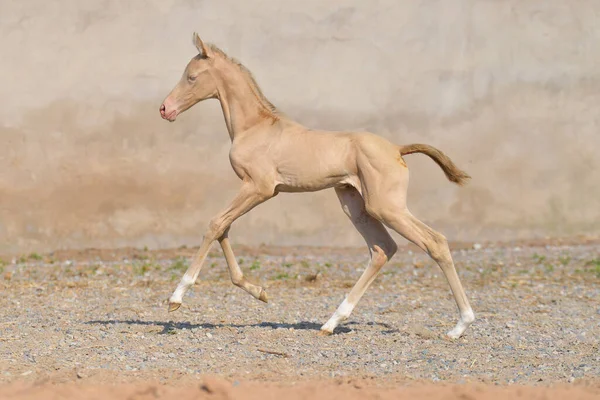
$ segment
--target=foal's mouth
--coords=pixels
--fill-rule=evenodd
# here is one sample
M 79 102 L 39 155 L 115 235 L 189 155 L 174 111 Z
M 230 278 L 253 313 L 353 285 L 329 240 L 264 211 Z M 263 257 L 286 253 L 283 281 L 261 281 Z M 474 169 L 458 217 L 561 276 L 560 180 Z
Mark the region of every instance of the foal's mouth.
M 177 112 L 175 109 L 167 113 L 164 104 L 160 106 L 160 113 L 162 118 L 171 122 L 175 121 L 176 118 L 178 113 Z
M 176 119 L 177 115 L 177 111 L 175 110 L 174 110 L 169 113 L 165 115 L 162 117 L 170 122 L 174 122 Z

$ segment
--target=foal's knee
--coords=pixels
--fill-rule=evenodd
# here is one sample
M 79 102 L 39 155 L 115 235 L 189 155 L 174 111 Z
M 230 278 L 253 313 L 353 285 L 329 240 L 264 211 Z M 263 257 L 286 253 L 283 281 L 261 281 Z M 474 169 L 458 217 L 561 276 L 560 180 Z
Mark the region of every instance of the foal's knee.
M 376 268 L 381 268 L 388 260 L 389 259 L 385 251 L 381 247 L 377 245 L 373 245 L 371 251 L 371 264 Z
M 432 230 L 428 233 L 429 238 L 425 243 L 427 251 L 432 258 L 437 261 L 446 261 L 450 257 L 450 253 L 447 238 L 442 234 Z
M 227 227 L 225 225 L 223 221 L 217 218 L 213 218 L 209 223 L 205 235 L 205 237 L 211 241 L 211 242 L 221 237 L 225 232 Z

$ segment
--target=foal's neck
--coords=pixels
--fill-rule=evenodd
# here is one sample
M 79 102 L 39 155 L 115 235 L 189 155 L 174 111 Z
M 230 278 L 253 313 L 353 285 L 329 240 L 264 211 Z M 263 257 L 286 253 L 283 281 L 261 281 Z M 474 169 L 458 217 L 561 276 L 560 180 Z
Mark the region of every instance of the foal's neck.
M 270 104 L 266 104 L 255 85 L 236 65 L 228 64 L 226 68 L 221 72 L 218 87 L 218 97 L 220 101 L 228 131 L 232 142 L 236 136 L 267 120 L 275 121 L 279 118 L 270 107 Z

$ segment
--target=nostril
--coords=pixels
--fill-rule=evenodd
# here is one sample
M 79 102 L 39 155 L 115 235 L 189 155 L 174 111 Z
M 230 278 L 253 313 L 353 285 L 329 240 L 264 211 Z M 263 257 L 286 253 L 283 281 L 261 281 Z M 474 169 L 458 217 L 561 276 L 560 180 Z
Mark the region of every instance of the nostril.
M 163 103 L 160 107 L 160 112 L 163 113 L 165 112 L 165 108 L 166 109 L 164 104 Z

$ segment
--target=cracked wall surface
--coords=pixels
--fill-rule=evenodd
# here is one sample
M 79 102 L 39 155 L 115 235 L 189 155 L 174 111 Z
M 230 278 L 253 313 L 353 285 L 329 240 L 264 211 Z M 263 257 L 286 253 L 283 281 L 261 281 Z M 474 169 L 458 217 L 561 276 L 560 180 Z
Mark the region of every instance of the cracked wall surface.
M 196 106 L 171 125 L 161 120 L 157 108 L 178 79 L 188 60 L 196 54 L 190 38 L 194 30 L 244 63 L 253 73 L 267 97 L 285 113 L 308 126 L 317 128 L 376 132 L 398 143 L 425 142 L 440 148 L 474 177 L 465 189 L 449 184 L 435 164 L 422 155 L 406 156 L 411 172 L 409 205 L 414 214 L 454 240 L 486 240 L 600 234 L 600 216 L 600 3 L 592 0 L 502 1 L 485 0 L 431 1 L 259 1 L 67 1 L 24 0 L 0 3 L 0 99 L 0 252 L 11 253 L 73 247 L 147 246 L 151 248 L 198 244 L 209 219 L 230 201 L 239 183 L 228 162 L 229 140 L 218 103 L 209 101 Z M 283 194 L 252 211 L 233 225 L 231 236 L 235 243 L 362 245 L 362 240 L 343 214 L 333 191 L 307 194 Z

